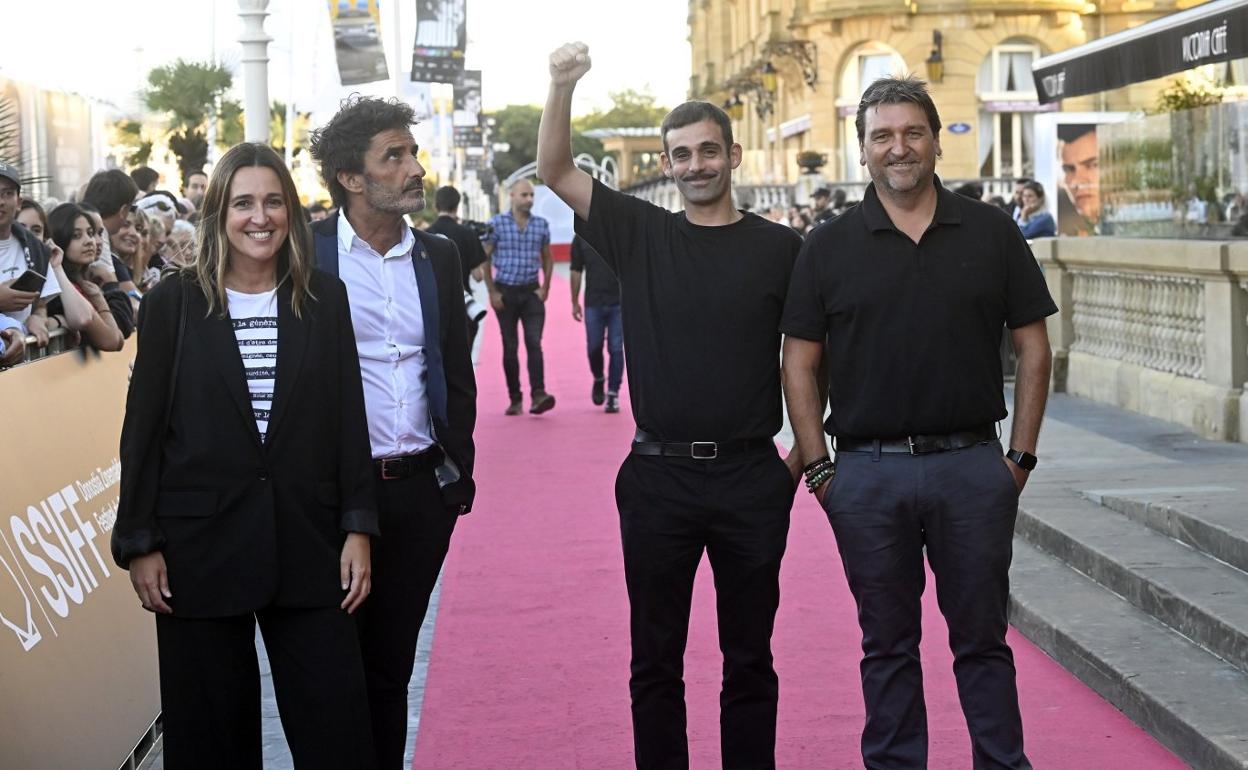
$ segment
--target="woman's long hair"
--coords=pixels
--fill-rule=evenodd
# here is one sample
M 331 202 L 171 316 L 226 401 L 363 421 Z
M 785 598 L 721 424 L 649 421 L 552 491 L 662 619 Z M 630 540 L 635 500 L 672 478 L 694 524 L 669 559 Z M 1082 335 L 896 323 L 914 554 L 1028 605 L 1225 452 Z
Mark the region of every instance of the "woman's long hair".
M 268 146 L 260 143 L 242 143 L 228 150 L 216 166 L 210 178 L 204 198 L 197 233 L 194 262 L 184 270 L 192 276 L 206 298 L 210 314 L 215 311 L 224 315 L 229 307 L 224 280 L 229 267 L 229 244 L 225 228 L 230 186 L 237 170 L 247 167 L 263 167 L 272 169 L 278 177 L 287 213 L 288 235 L 276 258 L 276 286 L 290 280 L 292 291 L 292 309 L 296 317 L 301 317 L 301 311 L 307 300 L 316 300 L 310 290 L 313 250 L 311 233 L 302 211 L 294 181 L 280 156 Z
M 47 217 L 48 227 L 48 237 L 60 248 L 66 256 L 63 260 L 63 266 L 68 278 L 75 283 L 85 280 L 82 267 L 70 261 L 67 257 L 73 237 L 73 229 L 79 217 L 86 218 L 89 228 L 94 228 L 94 222 L 86 210 L 73 203 L 62 203 L 53 208 Z M 101 256 L 97 253 L 97 259 Z

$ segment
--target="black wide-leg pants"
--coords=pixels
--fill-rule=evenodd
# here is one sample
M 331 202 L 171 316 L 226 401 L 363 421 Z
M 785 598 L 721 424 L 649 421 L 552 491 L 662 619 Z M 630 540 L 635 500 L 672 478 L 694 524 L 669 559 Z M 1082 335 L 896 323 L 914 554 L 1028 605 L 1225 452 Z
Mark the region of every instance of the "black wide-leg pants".
M 927 768 L 927 724 L 920 663 L 921 597 L 925 586 L 924 549 L 934 575 L 939 607 L 947 622 L 960 701 L 971 736 L 974 770 L 1031 768 L 1025 755 L 1012 652 L 1006 642 L 1009 574 L 1019 490 L 1003 458 L 1000 443 L 995 441 L 956 451 L 919 455 L 871 452 L 839 452 L 836 475 L 823 500 L 835 536 L 863 632 L 861 674 L 867 717 L 862 739 L 863 759 L 868 770 Z
M 782 459 L 773 449 L 711 460 L 630 455 L 619 470 L 616 486 L 630 613 L 632 652 L 630 684 L 636 765 L 645 770 L 689 768 L 683 665 L 695 572 L 705 550 L 714 574 L 720 647 L 724 657 L 720 725 L 724 768 L 773 768 L 778 684 L 773 666 L 770 643 L 779 597 L 778 574 L 785 549 L 795 485 Z
M 293 608 L 269 607 L 252 614 L 224 618 L 190 619 L 161 614 L 156 616 L 164 736 L 163 765 L 170 770 L 233 768 L 239 770 L 262 769 L 261 690 L 254 630 L 258 621 L 271 668 L 279 714 L 295 767 L 331 770 L 346 768 L 372 769 L 374 762 L 365 683 L 354 619 L 339 608 Z
M 449 547 L 449 542 L 459 514 L 446 508 L 432 468 L 406 479 L 378 481 L 379 522 L 382 535 L 372 541 L 372 591 L 359 611 L 359 635 L 363 658 L 378 766 L 382 770 L 396 770 L 404 765 L 408 720 L 408 686 L 412 675 L 418 638 L 432 591 Z

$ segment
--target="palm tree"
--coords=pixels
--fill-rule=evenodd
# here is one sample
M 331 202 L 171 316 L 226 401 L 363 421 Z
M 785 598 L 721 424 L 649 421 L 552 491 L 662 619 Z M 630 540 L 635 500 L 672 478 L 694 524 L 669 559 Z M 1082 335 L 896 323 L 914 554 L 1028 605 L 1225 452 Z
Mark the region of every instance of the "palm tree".
M 210 116 L 215 117 L 217 101 L 232 87 L 232 75 L 224 66 L 214 63 L 179 60 L 153 70 L 148 75 L 149 86 L 144 95 L 144 102 L 149 109 L 168 114 L 170 128 L 169 147 L 178 158 L 184 184 L 188 173 L 202 169 L 207 162 L 208 150 L 205 131 Z

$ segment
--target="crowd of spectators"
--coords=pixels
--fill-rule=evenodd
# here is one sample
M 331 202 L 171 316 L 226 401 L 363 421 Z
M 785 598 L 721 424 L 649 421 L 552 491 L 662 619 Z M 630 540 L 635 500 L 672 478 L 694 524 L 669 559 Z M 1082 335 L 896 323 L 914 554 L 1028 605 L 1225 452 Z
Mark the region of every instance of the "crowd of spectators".
M 133 333 L 139 302 L 160 280 L 167 269 L 190 265 L 194 258 L 198 212 L 207 188 L 208 175 L 199 169 L 185 174 L 180 196 L 160 186 L 160 173 L 143 165 L 128 173 L 115 169 L 98 172 L 64 202 L 50 198 L 40 200 L 22 195 L 22 179 L 16 168 L 0 160 L 0 369 L 37 356 L 28 347 L 45 348 L 58 339 L 58 349 L 84 346 L 106 351 L 121 350 Z M 308 221 L 318 221 L 333 212 L 322 203 L 304 208 Z M 29 271 L 22 285 L 35 289 L 21 292 L 10 284 Z

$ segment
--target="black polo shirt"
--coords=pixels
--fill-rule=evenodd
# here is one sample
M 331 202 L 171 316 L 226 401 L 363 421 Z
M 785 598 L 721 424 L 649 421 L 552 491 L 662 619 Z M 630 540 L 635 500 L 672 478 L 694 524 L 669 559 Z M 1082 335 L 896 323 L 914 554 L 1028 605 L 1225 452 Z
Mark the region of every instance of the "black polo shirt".
M 937 179 L 938 201 L 934 220 L 917 245 L 893 225 L 871 184 L 861 204 L 813 230 L 806 240 L 793 273 L 781 327 L 782 333 L 809 340 L 826 341 L 830 410 L 825 428 L 830 435 L 889 438 L 918 434 L 947 433 L 993 423 L 1007 416 L 999 351 L 1004 326 L 1015 329 L 1057 312 L 1040 269 L 1016 224 L 1002 210 L 946 190 Z
M 458 222 L 455 218 L 447 215 L 441 215 L 429 226 L 427 232 L 445 236 L 456 244 L 458 250 L 464 290 L 470 291 L 470 272 L 485 262 L 486 258 L 483 247 L 475 231 L 471 228 Z
M 570 251 L 570 270 L 574 272 L 583 272 L 585 279 L 585 306 L 605 306 L 618 305 L 620 301 L 620 290 L 619 281 L 600 255 L 579 236 L 575 236 Z
M 576 218 L 576 233 L 598 252 L 619 279 L 630 399 L 638 427 L 663 439 L 673 441 L 717 441 L 774 436 L 782 426 L 779 360 L 781 340 L 778 329 L 792 269 L 802 239 L 790 228 L 748 213 L 731 225 L 712 227 L 690 224 L 683 212 L 673 213 L 594 181 L 589 222 Z

